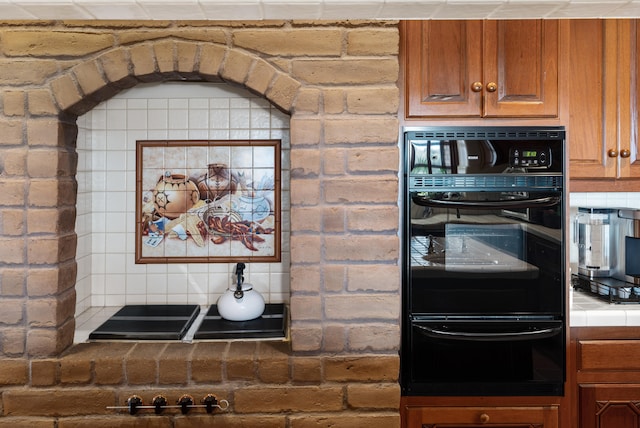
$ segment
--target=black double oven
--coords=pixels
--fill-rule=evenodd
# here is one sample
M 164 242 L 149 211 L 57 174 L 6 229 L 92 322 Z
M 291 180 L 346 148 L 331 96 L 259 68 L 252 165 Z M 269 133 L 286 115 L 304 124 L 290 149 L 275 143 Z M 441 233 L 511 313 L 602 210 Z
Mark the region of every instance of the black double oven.
M 431 127 L 404 130 L 403 275 L 403 319 L 401 355 L 401 383 L 403 395 L 464 396 L 526 396 L 563 395 L 566 356 L 565 199 L 564 129 L 559 127 Z

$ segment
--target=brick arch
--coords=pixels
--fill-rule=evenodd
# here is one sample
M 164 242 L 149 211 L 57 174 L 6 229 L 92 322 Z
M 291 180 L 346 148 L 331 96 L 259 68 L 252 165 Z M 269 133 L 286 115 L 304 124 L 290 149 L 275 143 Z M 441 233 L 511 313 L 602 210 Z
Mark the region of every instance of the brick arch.
M 80 116 L 124 89 L 130 88 L 140 83 L 167 81 L 195 81 L 226 82 L 242 86 L 255 93 L 262 96 L 282 111 L 289 114 L 293 112 L 295 100 L 302 84 L 288 74 L 278 69 L 257 54 L 218 44 L 187 41 L 170 38 L 144 42 L 112 49 L 73 67 L 55 79 L 50 84 L 51 92 L 61 114 Z
M 77 158 L 74 150 L 77 134 L 76 118 L 86 113 L 100 103 L 111 98 L 121 91 L 143 83 L 171 81 L 225 82 L 241 86 L 263 97 L 285 113 L 292 114 L 296 97 L 302 85 L 297 81 L 255 54 L 213 43 L 191 42 L 172 39 L 163 39 L 112 49 L 78 64 L 58 76 L 48 84 L 53 103 L 48 115 L 57 112 L 58 120 L 48 119 L 40 125 L 32 125 L 33 130 L 39 127 L 52 131 L 57 126 L 57 146 L 62 149 L 54 151 L 59 161 L 52 163 L 50 150 L 32 151 L 29 162 L 34 163 L 37 157 L 42 158 L 40 163 L 49 165 L 40 175 L 51 186 L 53 205 L 63 214 L 71 213 L 69 227 L 57 231 L 57 235 L 51 238 L 55 254 L 50 254 L 42 262 L 56 267 L 49 270 L 52 293 L 48 305 L 54 313 L 51 322 L 27 328 L 27 353 L 32 356 L 46 356 L 59 355 L 73 345 L 75 326 L 75 285 L 76 277 L 75 252 L 77 240 L 71 218 L 75 218 L 76 188 L 74 180 Z

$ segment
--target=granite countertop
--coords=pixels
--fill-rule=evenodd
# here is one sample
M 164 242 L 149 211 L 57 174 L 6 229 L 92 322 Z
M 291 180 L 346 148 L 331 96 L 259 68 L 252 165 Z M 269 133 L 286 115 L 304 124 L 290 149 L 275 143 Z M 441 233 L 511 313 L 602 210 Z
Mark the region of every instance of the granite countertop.
M 571 287 L 569 297 L 571 303 L 570 316 L 570 327 L 626 326 L 640 326 L 640 304 L 636 303 L 623 304 L 609 303 L 602 300 L 585 292 L 576 290 Z

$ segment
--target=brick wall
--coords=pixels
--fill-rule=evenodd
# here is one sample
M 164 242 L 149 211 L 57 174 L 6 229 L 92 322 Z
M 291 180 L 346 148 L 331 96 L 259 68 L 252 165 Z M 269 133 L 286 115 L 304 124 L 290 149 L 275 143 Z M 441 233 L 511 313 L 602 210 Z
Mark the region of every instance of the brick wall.
M 63 22 L 3 22 L 0 29 L 0 343 L 1 426 L 71 427 L 87 425 L 112 426 L 116 418 L 121 426 L 197 426 L 210 418 L 225 418 L 225 426 L 295 427 L 342 426 L 398 426 L 397 352 L 399 341 L 398 194 L 398 32 L 395 22 L 134 22 Z M 255 343 L 207 344 L 126 344 L 124 349 L 100 344 L 73 346 L 75 291 L 76 117 L 122 90 L 142 83 L 167 80 L 223 81 L 244 86 L 291 115 L 291 342 L 282 347 Z M 174 401 L 177 394 L 213 392 L 232 403 L 225 415 L 190 414 L 129 416 L 105 411 L 104 406 L 120 404 L 133 392 L 146 396 L 161 393 Z

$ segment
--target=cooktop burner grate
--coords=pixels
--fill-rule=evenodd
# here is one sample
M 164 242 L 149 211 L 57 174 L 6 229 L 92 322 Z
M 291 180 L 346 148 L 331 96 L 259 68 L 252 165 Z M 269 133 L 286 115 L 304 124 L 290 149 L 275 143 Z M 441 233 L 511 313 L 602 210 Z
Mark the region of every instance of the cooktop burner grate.
M 256 319 L 247 321 L 229 321 L 222 318 L 219 313 L 216 305 L 212 305 L 207 312 L 200 326 L 194 335 L 194 339 L 253 339 L 276 338 L 286 338 L 287 314 L 287 310 L 285 304 L 266 304 L 264 312 L 262 316 Z

